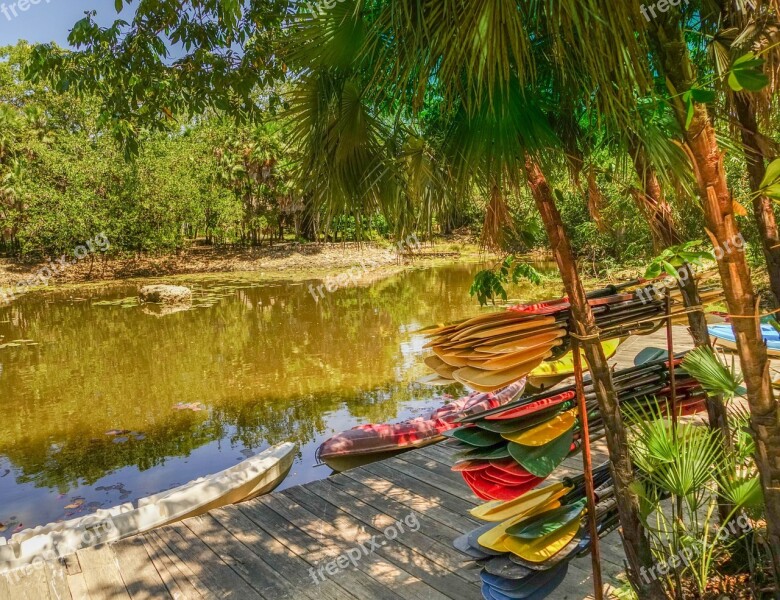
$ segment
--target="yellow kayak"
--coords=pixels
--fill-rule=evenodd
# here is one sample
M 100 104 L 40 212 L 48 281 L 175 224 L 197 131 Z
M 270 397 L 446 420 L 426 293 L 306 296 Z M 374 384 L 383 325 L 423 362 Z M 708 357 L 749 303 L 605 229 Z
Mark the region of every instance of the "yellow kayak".
M 558 360 L 541 363 L 538 367 L 531 371 L 528 377 L 528 384 L 536 388 L 541 388 L 546 389 L 558 383 L 568 377 L 573 376 L 574 372 L 574 359 L 573 352 L 570 351 Z M 602 343 L 602 347 L 607 359 L 613 357 L 624 340 L 622 339 L 614 339 Z M 583 368 L 587 371 L 587 365 L 584 359 L 584 352 L 580 350 L 583 361 Z

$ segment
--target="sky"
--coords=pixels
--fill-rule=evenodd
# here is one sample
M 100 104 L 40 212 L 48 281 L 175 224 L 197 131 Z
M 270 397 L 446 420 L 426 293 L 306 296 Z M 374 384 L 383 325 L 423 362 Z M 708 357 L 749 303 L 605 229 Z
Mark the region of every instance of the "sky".
M 87 10 L 97 10 L 97 19 L 100 24 L 107 25 L 117 18 L 113 0 L 0 0 L 0 46 L 15 44 L 22 39 L 35 43 L 54 41 L 63 46 L 67 46 L 67 36 L 74 23 L 81 19 Z M 120 16 L 129 20 L 130 10 L 126 8 Z

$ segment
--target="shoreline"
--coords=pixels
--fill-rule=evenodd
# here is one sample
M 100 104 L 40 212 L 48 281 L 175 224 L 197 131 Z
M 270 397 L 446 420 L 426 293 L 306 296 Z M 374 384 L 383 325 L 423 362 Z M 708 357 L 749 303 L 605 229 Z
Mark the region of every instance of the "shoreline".
M 157 256 L 143 255 L 122 256 L 92 255 L 55 273 L 46 285 L 29 285 L 14 294 L 17 298 L 31 292 L 160 278 L 174 280 L 189 277 L 241 273 L 258 274 L 269 280 L 305 280 L 309 279 L 334 280 L 351 272 L 350 281 L 356 285 L 366 285 L 410 269 L 462 262 L 491 262 L 494 257 L 481 251 L 478 245 L 464 240 L 453 239 L 424 244 L 413 252 L 395 254 L 393 245 L 370 243 L 304 244 L 290 244 L 242 250 L 221 249 L 197 246 L 177 253 Z M 24 282 L 35 276 L 51 262 L 21 263 L 12 259 L 0 259 L 0 291 L 13 291 Z

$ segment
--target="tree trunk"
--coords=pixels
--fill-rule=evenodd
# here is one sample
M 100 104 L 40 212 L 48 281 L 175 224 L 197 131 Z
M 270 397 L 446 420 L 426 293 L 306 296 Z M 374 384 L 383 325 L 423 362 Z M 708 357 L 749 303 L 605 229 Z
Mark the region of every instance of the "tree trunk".
M 693 118 L 689 127 L 685 128 L 687 110 L 678 96 L 690 90 L 695 80 L 692 65 L 681 27 L 672 19 L 655 19 L 658 29 L 654 31 L 656 48 L 663 73 L 675 91 L 676 100 L 675 109 L 690 151 L 702 198 L 706 226 L 716 248 L 722 245 L 721 251 L 717 252 L 719 270 L 729 312 L 732 316 L 742 371 L 745 381 L 751 414 L 751 424 L 757 447 L 756 462 L 760 472 L 766 507 L 767 529 L 776 577 L 780 580 L 780 410 L 772 392 L 766 346 L 762 337 L 757 313 L 758 307 L 745 254 L 732 248 L 725 249 L 726 243 L 732 244 L 741 234 L 734 214 L 733 201 L 728 185 L 721 152 L 706 106 L 695 102 Z
M 719 435 L 724 448 L 730 448 L 732 444 L 732 437 L 730 428 L 727 408 L 721 395 L 708 395 L 706 402 L 710 429 Z M 702 347 L 711 347 L 706 318 L 702 311 L 688 313 L 689 330 L 697 348 Z M 685 308 L 701 306 L 701 301 L 693 271 L 690 265 L 686 264 L 685 269 L 685 277 L 680 278 L 680 290 Z M 728 519 L 732 506 L 726 502 L 721 494 L 719 505 L 719 515 L 723 523 Z
M 304 206 L 301 219 L 300 232 L 304 240 L 311 242 L 316 241 L 316 210 L 314 206 L 312 194 L 306 194 L 303 199 L 303 204 Z
M 587 180 L 588 184 L 587 195 L 587 200 L 588 210 L 597 227 L 597 231 L 602 234 L 608 233 L 610 229 L 603 219 L 603 209 L 606 203 L 605 199 L 599 187 L 594 170 L 591 167 L 588 172 Z
M 660 254 L 664 249 L 681 243 L 682 239 L 677 232 L 674 222 L 671 207 L 666 200 L 654 166 L 649 162 L 642 142 L 631 133 L 628 137 L 629 151 L 638 177 L 642 187 L 634 196 L 641 211 L 649 220 L 655 253 Z
M 631 487 L 634 480 L 634 474 L 628 448 L 627 434 L 621 415 L 611 373 L 601 345 L 597 340 L 583 340 L 582 345 L 590 370 L 600 409 L 604 419 L 616 497 L 622 529 L 623 542 L 629 566 L 629 578 L 642 599 L 660 600 L 665 597 L 661 583 L 646 576 L 647 570 L 653 567 L 653 558 L 650 545 L 640 518 L 638 497 Z M 526 155 L 526 172 L 527 180 L 543 222 L 570 301 L 573 320 L 578 336 L 589 336 L 597 333 L 598 329 L 579 276 L 578 268 L 550 187 L 541 169 L 532 157 Z
M 755 108 L 751 99 L 746 93 L 735 94 L 734 103 L 735 112 L 738 118 L 751 189 L 754 194 L 759 190 L 766 171 L 763 152 L 759 143 L 759 134 Z M 753 195 L 754 216 L 761 239 L 763 253 L 766 260 L 768 273 L 771 287 L 776 303 L 780 302 L 780 232 L 777 225 L 772 201 L 764 195 Z

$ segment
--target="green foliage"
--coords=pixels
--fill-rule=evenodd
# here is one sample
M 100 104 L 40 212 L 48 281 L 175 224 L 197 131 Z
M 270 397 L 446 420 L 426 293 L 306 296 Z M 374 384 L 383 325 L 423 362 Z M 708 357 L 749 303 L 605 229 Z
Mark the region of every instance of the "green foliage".
M 724 444 L 719 433 L 694 423 L 680 422 L 675 425 L 658 410 L 626 408 L 627 419 L 631 426 L 631 456 L 640 474 L 632 487 L 639 497 L 641 510 L 657 561 L 670 567 L 665 580 L 671 598 L 685 580 L 693 584 L 701 593 L 708 587 L 718 565 L 740 546 L 745 547 L 753 526 L 747 518 L 762 519 L 764 505 L 756 467 L 752 457 L 752 440 L 739 433 L 745 423 L 738 418 L 733 423 L 736 432 L 729 444 Z M 731 509 L 726 519 L 718 521 L 718 504 L 724 499 L 730 503 Z
M 697 240 L 667 248 L 659 255 L 654 258 L 645 270 L 645 277 L 649 279 L 654 279 L 665 273 L 669 276 L 676 279 L 680 277 L 678 270 L 686 265 L 699 265 L 707 261 L 716 261 L 713 252 L 697 250 L 704 242 Z
M 780 200 L 780 158 L 771 162 L 768 166 L 764 177 L 760 185 L 760 188 L 757 193 L 771 198 L 775 200 Z
M 752 92 L 759 92 L 769 84 L 769 78 L 763 73 L 764 60 L 758 57 L 751 51 L 737 58 L 733 63 L 728 79 L 728 83 L 733 91 L 738 92 L 745 90 Z
M 495 303 L 498 297 L 504 301 L 508 298 L 505 286 L 509 284 L 517 285 L 522 280 L 527 280 L 538 286 L 543 280 L 542 275 L 532 266 L 523 262 L 518 262 L 514 255 L 509 255 L 496 268 L 482 271 L 476 275 L 469 291 L 471 297 L 476 296 L 482 307 L 490 302 Z
M 709 346 L 704 346 L 695 349 L 686 354 L 681 366 L 690 375 L 700 382 L 706 391 L 713 396 L 721 395 L 727 400 L 732 399 L 735 395 L 743 393 L 745 389 L 741 387 L 742 376 L 737 374 L 735 370 L 728 369 Z
M 704 89 L 695 86 L 683 94 L 682 99 L 686 106 L 687 113 L 685 126 L 686 130 L 689 129 L 695 114 L 695 103 L 709 103 L 714 102 L 717 97 L 715 91 Z

